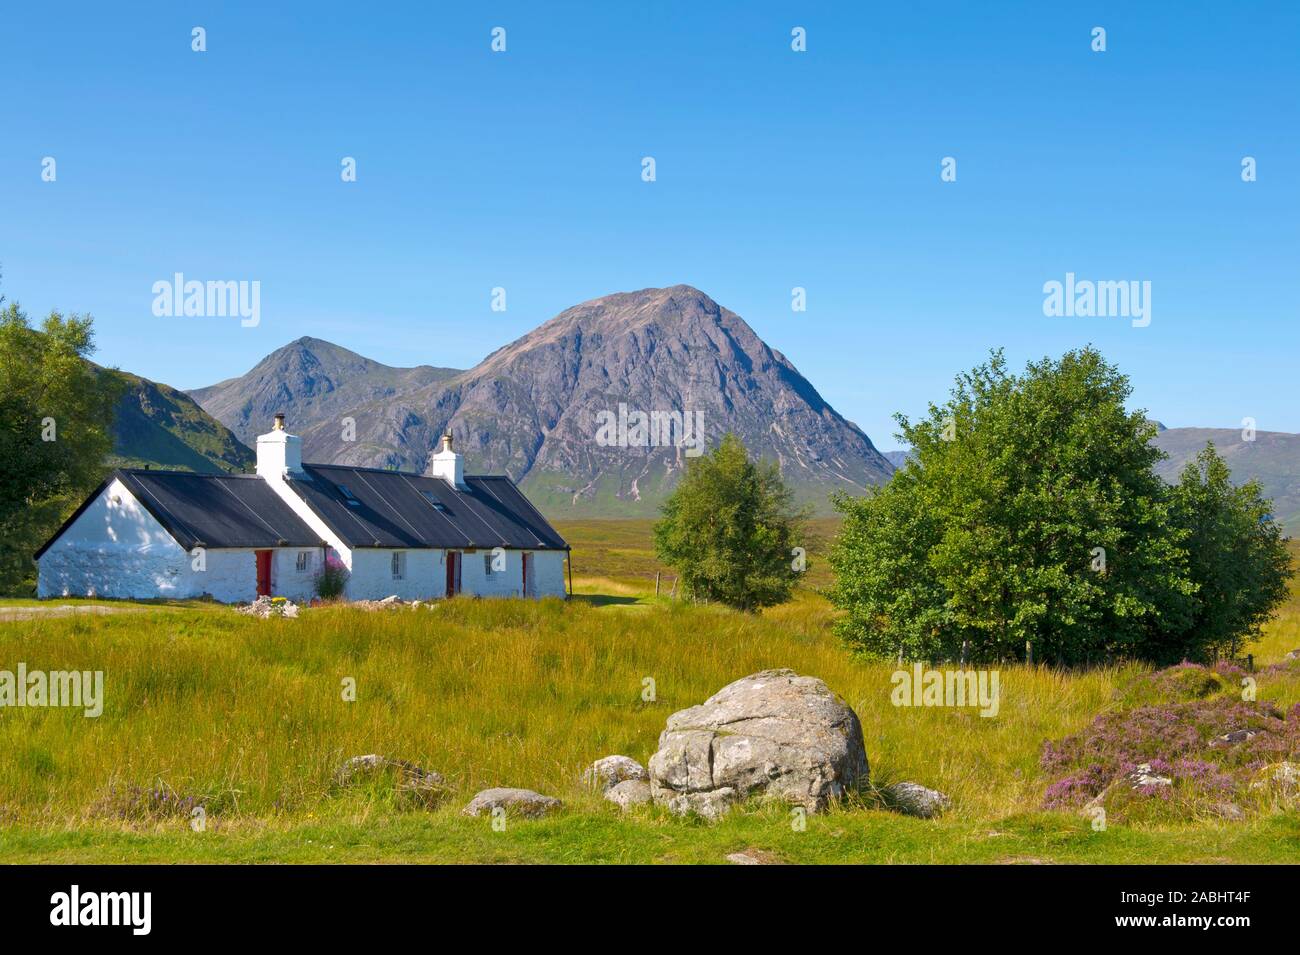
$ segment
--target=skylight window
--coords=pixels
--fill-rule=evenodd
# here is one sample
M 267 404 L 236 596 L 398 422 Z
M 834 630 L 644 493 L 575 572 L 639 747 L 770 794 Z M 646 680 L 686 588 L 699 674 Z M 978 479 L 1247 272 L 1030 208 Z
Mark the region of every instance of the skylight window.
M 425 491 L 421 491 L 422 496 L 439 512 L 446 512 L 447 508 L 441 501 L 436 498 L 432 492 L 427 490 Z
M 347 504 L 351 506 L 360 506 L 360 501 L 355 496 L 347 485 L 340 484 L 338 487 L 345 499 Z

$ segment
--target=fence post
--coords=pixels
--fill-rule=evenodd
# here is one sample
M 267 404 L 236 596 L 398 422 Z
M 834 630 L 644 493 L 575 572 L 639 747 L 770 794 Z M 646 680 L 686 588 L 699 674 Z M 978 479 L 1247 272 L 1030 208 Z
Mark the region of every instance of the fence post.
M 1033 666 L 1033 655 L 1032 644 L 1030 640 L 1026 640 L 1025 648 L 1026 654 L 1026 664 Z
M 964 667 L 968 662 L 969 650 L 969 640 L 963 640 L 961 651 L 961 663 Z
M 655 595 L 657 598 L 660 594 L 660 571 L 656 571 L 655 580 Z

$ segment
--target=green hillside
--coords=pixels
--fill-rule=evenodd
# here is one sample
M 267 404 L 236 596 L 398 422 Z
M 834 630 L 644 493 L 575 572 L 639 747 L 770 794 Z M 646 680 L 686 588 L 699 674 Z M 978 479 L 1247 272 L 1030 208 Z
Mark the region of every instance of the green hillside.
M 1241 484 L 1253 478 L 1260 481 L 1265 496 L 1273 501 L 1275 516 L 1290 536 L 1300 536 L 1300 435 L 1278 432 L 1257 431 L 1253 441 L 1245 441 L 1239 429 L 1173 428 L 1161 431 L 1155 439 L 1156 445 L 1170 456 L 1155 469 L 1166 480 L 1175 481 L 1189 460 L 1210 441 L 1232 470 L 1234 480 Z
M 99 373 L 114 376 L 125 391 L 118 404 L 114 426 L 114 447 L 108 463 L 114 466 L 131 467 L 147 466 L 202 472 L 239 471 L 250 469 L 255 463 L 255 454 L 237 439 L 231 431 L 206 413 L 187 395 L 175 388 L 115 369 L 98 368 Z

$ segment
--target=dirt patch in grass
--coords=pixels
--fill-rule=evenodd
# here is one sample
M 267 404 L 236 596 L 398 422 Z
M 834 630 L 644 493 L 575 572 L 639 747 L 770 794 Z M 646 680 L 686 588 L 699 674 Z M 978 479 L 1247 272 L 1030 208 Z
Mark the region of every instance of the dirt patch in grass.
M 8 622 L 53 617 L 62 617 L 78 615 L 104 615 L 122 613 L 139 613 L 148 608 L 136 607 L 121 607 L 95 604 L 87 605 L 61 604 L 62 605 L 7 607 L 0 607 L 0 622 Z

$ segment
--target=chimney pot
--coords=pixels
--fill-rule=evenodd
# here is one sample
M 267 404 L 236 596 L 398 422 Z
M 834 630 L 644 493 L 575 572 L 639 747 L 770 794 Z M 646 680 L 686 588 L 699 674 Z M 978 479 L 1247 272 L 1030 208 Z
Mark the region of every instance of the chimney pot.
M 427 476 L 441 478 L 458 487 L 464 488 L 463 463 L 460 455 L 452 450 L 453 438 L 449 431 L 442 436 L 442 448 L 430 456 Z
M 256 472 L 259 476 L 282 478 L 287 474 L 301 472 L 301 438 L 286 431 L 284 425 L 285 413 L 276 413 L 274 417 L 274 424 L 272 430 L 266 434 L 258 436 L 256 451 Z

